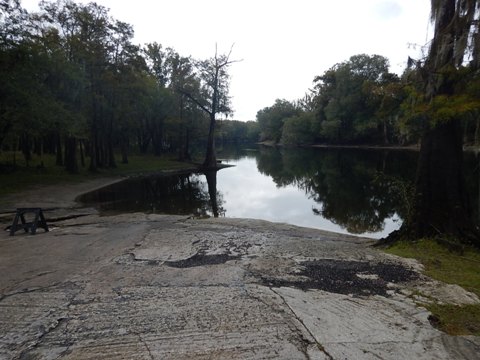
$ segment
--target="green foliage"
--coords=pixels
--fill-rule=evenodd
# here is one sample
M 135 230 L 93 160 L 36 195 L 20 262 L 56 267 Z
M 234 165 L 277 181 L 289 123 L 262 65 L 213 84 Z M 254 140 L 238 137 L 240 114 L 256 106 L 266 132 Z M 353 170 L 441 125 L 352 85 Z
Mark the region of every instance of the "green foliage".
M 451 335 L 459 336 L 464 335 L 469 335 L 480 336 L 480 305 L 467 305 L 461 306 L 445 304 L 440 304 L 434 303 L 426 306 L 428 310 L 432 313 L 432 318 L 435 325 L 441 330 Z
M 289 118 L 300 114 L 301 110 L 294 104 L 286 100 L 277 99 L 274 105 L 270 106 L 258 111 L 256 118 L 260 128 L 260 141 L 271 141 L 278 143 L 281 139 L 284 122 Z
M 226 143 L 233 143 L 237 144 L 246 143 L 250 143 L 250 144 L 258 142 L 260 133 L 259 128 L 257 123 L 253 121 L 245 122 L 233 120 L 221 120 L 218 124 L 218 128 L 216 142 L 225 144 Z
M 204 114 L 197 104 L 214 104 L 216 113 L 229 113 L 228 74 L 225 67 L 219 70 L 217 92 L 214 97 L 207 74 L 212 64 L 211 60 L 200 62 L 180 55 L 172 48 L 164 48 L 158 43 L 147 44 L 143 50 L 132 43 L 133 26 L 111 17 L 107 8 L 95 3 L 81 4 L 69 0 L 41 1 L 39 13 L 29 13 L 22 8 L 19 1 L 4 0 L 0 5 L 0 151 L 20 150 L 26 161 L 32 160 L 32 154 L 56 154 L 56 164 L 72 168 L 70 162 L 76 162 L 80 150 L 90 158 L 89 169 L 94 170 L 118 167 L 114 152 L 120 148 L 123 162 L 128 162 L 128 154 L 138 149 L 143 154 L 151 153 L 158 155 L 168 152 L 178 152 L 182 158 L 189 159 L 190 142 L 203 143 L 209 127 Z M 187 90 L 199 103 L 192 103 L 179 89 Z M 68 139 L 74 145 L 66 151 L 63 144 Z M 223 60 L 220 55 L 215 60 Z
M 466 247 L 460 252 L 449 249 L 448 244 L 444 245 L 434 240 L 423 239 L 416 242 L 400 242 L 387 249 L 386 251 L 400 256 L 418 259 L 425 267 L 425 273 L 431 277 L 447 283 L 458 284 L 467 290 L 475 293 L 480 296 L 480 272 L 477 270 L 480 263 L 480 254 L 477 250 Z
M 462 251 L 458 251 L 459 247 L 455 247 L 456 250 L 452 250 L 450 245 L 443 245 L 436 241 L 427 239 L 423 239 L 415 242 L 408 241 L 397 243 L 384 251 L 399 256 L 418 259 L 424 266 L 426 275 L 438 280 L 451 284 L 456 284 L 480 296 L 480 273 L 478 270 L 480 262 L 480 254 L 477 249 L 461 246 Z M 442 330 L 453 335 L 480 335 L 480 305 L 474 305 L 460 306 L 445 304 L 429 303 L 431 304 L 423 304 L 433 315 L 438 327 Z
M 391 107 L 387 109 L 388 97 L 392 97 L 392 91 L 388 89 L 389 85 L 398 81 L 394 75 L 388 72 L 388 59 L 378 55 L 357 55 L 351 57 L 348 61 L 335 65 L 322 75 L 315 78 L 316 102 L 316 114 L 320 130 L 318 136 L 326 142 L 341 143 L 378 142 L 386 136 L 382 133 L 383 129 L 379 124 L 387 116 L 391 115 Z M 379 109 L 384 105 L 383 114 Z M 389 114 L 385 114 L 387 110 Z
M 287 145 L 307 145 L 313 143 L 314 137 L 312 130 L 312 125 L 314 121 L 314 114 L 310 112 L 307 112 L 285 119 L 282 131 L 281 143 Z
M 257 113 L 257 119 L 261 132 L 261 140 L 292 145 L 319 143 L 347 144 L 405 145 L 418 143 L 425 126 L 433 127 L 454 119 L 466 123 L 465 136 L 480 142 L 480 100 L 480 82 L 478 73 L 467 67 L 447 67 L 442 70 L 442 75 L 451 85 L 453 93 L 440 95 L 431 99 L 427 97 L 421 69 L 406 69 L 401 79 L 388 71 L 388 59 L 378 55 L 362 55 L 354 55 L 347 61 L 335 65 L 321 75 L 315 78 L 315 88 L 295 103 L 277 99 L 274 105 L 264 108 Z

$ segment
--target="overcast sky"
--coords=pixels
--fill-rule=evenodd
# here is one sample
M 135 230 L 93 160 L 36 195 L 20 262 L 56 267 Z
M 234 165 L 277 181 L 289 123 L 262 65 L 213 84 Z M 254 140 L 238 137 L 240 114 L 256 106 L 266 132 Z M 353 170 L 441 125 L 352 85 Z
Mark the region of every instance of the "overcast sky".
M 232 58 L 244 60 L 232 65 L 230 94 L 235 112 L 233 118 L 244 121 L 255 119 L 257 111 L 273 104 L 276 98 L 291 100 L 301 98 L 312 85 L 313 78 L 338 63 L 347 60 L 350 56 L 363 53 L 383 55 L 390 60 L 391 70 L 400 74 L 404 68 L 408 57 L 418 57 L 420 49 L 411 44 L 424 45 L 432 35 L 429 29 L 429 0 L 183 0 L 97 0 L 96 2 L 110 9 L 110 14 L 115 18 L 133 25 L 135 32 L 135 43 L 142 44 L 155 41 L 166 47 L 172 47 L 182 55 L 201 59 L 213 57 L 216 42 L 220 53 L 227 53 L 234 43 Z M 22 0 L 23 6 L 29 10 L 35 10 L 39 0 Z

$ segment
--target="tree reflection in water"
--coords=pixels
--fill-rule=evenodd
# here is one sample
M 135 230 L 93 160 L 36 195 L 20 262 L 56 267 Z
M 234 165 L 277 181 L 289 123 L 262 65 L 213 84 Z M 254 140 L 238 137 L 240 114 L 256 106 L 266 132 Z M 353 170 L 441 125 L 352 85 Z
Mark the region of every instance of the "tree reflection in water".
M 207 180 L 208 190 L 211 208 L 212 210 L 213 216 L 217 218 L 219 215 L 218 201 L 217 188 L 217 170 L 211 170 L 204 173 Z
M 227 210 L 227 215 L 237 217 L 250 217 L 274 221 L 280 221 L 305 226 L 317 227 L 334 231 L 345 230 L 352 234 L 379 233 L 395 230 L 394 221 L 404 219 L 408 209 L 408 190 L 414 179 L 417 153 L 413 151 L 393 151 L 346 149 L 279 149 L 262 147 L 258 150 L 251 149 L 243 151 L 224 151 L 220 156 L 237 165 L 236 169 L 224 169 L 219 175 L 215 171 L 204 174 L 187 174 L 164 177 L 149 177 L 132 179 L 112 185 L 81 197 L 80 201 L 97 206 L 104 213 L 140 212 L 203 216 L 225 216 Z M 478 218 L 479 181 L 478 170 L 479 158 L 466 154 L 467 187 Z M 329 228 L 327 223 L 339 225 Z
M 84 204 L 97 206 L 102 214 L 109 214 L 132 212 L 161 213 L 167 214 L 192 215 L 201 217 L 222 215 L 226 212 L 223 208 L 223 198 L 216 188 L 216 172 L 206 175 L 207 181 L 206 183 L 202 174 L 187 174 L 168 176 L 160 176 L 140 177 L 126 180 L 80 196 L 78 200 Z
M 281 150 L 262 148 L 257 156 L 257 165 L 260 172 L 271 177 L 278 187 L 294 185 L 303 190 L 308 197 L 319 205 L 311 210 L 315 213 L 346 229 L 349 233 L 358 234 L 382 231 L 386 219 L 396 215 L 402 219 L 407 209 L 407 194 L 414 175 L 415 153 L 387 151 L 366 151 L 341 149 L 285 149 Z

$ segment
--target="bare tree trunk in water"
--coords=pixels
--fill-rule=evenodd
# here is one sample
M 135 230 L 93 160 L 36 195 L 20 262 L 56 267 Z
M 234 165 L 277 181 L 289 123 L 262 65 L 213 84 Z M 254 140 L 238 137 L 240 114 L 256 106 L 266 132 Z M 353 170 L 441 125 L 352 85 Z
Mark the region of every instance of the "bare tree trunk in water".
M 207 181 L 209 195 L 212 208 L 212 211 L 215 218 L 219 217 L 218 205 L 217 196 L 217 170 L 213 170 L 205 172 L 205 174 Z

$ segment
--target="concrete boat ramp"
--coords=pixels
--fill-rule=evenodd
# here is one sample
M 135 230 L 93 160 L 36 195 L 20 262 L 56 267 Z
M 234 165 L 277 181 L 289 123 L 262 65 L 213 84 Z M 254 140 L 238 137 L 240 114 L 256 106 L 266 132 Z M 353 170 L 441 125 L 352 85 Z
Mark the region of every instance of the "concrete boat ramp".
M 387 255 L 370 247 L 371 240 L 255 220 L 235 219 L 195 219 L 179 216 L 128 214 L 102 217 L 93 212 L 88 215 L 50 222 L 51 232 L 45 233 L 41 230 L 34 236 L 18 232 L 13 238 L 3 231 L 0 238 L 0 359 L 446 359 L 480 359 L 480 341 L 478 337 L 451 337 L 437 330 L 429 323 L 429 314 L 419 303 L 418 293 L 444 302 L 475 303 L 479 298 L 457 287 L 434 282 L 420 274 L 421 266 L 414 262 Z

